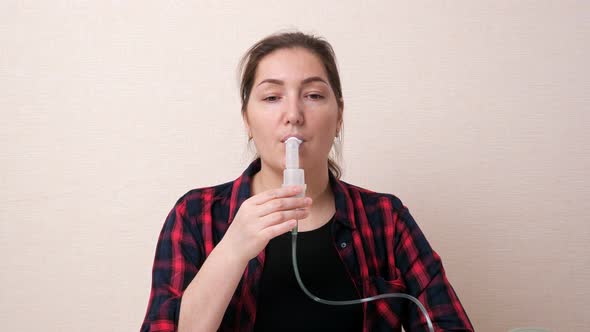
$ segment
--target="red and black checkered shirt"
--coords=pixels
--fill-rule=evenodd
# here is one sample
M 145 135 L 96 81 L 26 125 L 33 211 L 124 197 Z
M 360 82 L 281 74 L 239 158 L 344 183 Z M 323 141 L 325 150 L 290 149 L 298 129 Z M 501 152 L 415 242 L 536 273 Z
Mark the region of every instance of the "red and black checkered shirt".
M 334 245 L 359 292 L 359 296 L 366 297 L 384 293 L 404 292 L 417 298 L 423 303 L 431 318 L 436 331 L 474 331 L 470 321 L 455 292 L 446 277 L 440 257 L 433 250 L 407 209 L 398 198 L 392 195 L 377 193 L 351 185 L 336 179 L 330 173 L 330 185 L 334 194 L 336 211 L 333 232 Z M 192 190 L 179 199 L 166 219 L 157 244 L 149 303 L 141 331 L 176 331 L 182 294 L 197 273 L 207 257 L 222 238 L 242 203 L 251 196 L 251 184 L 253 177 L 260 169 L 260 159 L 252 163 L 240 177 L 234 181 L 212 187 Z M 265 260 L 265 251 L 249 262 L 224 316 L 218 331 L 252 331 L 256 317 L 257 295 L 262 286 L 260 282 Z M 363 303 L 364 321 L 363 332 L 374 331 L 399 331 L 402 325 L 406 331 L 427 331 L 426 321 L 414 303 L 404 299 L 392 298 Z

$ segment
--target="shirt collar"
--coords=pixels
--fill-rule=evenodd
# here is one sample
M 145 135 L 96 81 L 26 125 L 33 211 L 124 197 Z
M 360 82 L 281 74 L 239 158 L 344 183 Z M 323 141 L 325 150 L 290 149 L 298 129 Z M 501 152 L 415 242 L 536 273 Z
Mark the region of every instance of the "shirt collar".
M 329 173 L 329 180 L 332 191 L 334 195 L 335 203 L 335 221 L 340 223 L 345 226 L 355 230 L 354 206 L 348 189 L 349 185 L 346 183 L 337 179 L 330 171 Z M 258 157 L 248 167 L 233 183 L 230 202 L 229 220 L 230 224 L 242 203 L 251 196 L 251 186 L 253 177 L 261 168 L 261 161 Z

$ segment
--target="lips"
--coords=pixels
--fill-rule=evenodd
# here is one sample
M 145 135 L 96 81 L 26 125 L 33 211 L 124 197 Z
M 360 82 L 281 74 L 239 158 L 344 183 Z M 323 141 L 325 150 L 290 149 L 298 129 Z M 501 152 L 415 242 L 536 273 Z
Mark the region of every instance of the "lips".
M 305 139 L 304 139 L 302 135 L 294 134 L 287 134 L 289 135 L 285 135 L 281 140 L 282 143 L 284 143 L 288 138 L 293 137 L 294 137 L 304 142 L 307 140 Z

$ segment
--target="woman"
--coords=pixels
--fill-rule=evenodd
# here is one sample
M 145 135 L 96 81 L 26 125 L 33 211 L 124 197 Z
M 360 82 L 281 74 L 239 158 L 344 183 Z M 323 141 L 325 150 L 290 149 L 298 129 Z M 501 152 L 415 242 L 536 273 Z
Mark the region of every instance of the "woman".
M 243 57 L 241 86 L 242 116 L 249 138 L 253 141 L 259 156 L 236 181 L 212 187 L 192 190 L 179 199 L 166 220 L 157 246 L 149 305 L 141 331 L 327 331 L 398 331 L 403 323 L 405 331 L 426 331 L 426 322 L 414 304 L 404 299 L 390 299 L 349 306 L 330 306 L 314 302 L 302 292 L 293 275 L 290 256 L 290 231 L 298 223 L 299 235 L 297 255 L 303 281 L 314 294 L 325 299 L 345 300 L 401 291 L 416 297 L 424 304 L 437 331 L 473 331 L 472 326 L 445 274 L 439 257 L 431 248 L 408 211 L 394 195 L 376 193 L 339 181 L 340 168 L 328 155 L 342 128 L 343 100 L 339 76 L 332 47 L 320 38 L 296 32 L 272 35 L 255 44 Z M 306 197 L 298 197 L 304 190 L 298 186 L 281 188 L 286 139 L 293 136 L 303 141 L 300 147 L 300 164 L 305 171 Z

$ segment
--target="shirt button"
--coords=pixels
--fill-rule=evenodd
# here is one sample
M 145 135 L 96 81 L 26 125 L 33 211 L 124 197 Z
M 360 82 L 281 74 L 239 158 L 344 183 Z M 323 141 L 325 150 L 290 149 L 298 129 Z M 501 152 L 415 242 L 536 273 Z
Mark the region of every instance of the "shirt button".
M 346 242 L 342 242 L 340 245 L 340 246 L 342 249 L 346 248 L 347 244 Z

